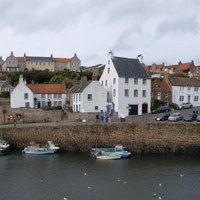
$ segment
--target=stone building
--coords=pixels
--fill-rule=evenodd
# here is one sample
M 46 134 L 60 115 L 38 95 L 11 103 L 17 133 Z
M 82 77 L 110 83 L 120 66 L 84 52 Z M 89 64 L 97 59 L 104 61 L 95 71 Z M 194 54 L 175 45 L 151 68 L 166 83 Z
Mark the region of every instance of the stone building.
M 11 52 L 10 56 L 8 56 L 2 66 L 2 71 L 7 72 L 13 72 L 24 71 L 25 69 L 30 70 L 34 69 L 37 70 L 42 70 L 57 71 L 61 71 L 65 69 L 67 69 L 71 71 L 80 71 L 81 63 L 80 59 L 78 58 L 76 54 L 71 58 L 57 58 L 52 56 L 52 53 L 50 57 L 32 56 L 26 56 L 26 54 L 23 54 L 25 55 L 21 57 L 17 57 Z

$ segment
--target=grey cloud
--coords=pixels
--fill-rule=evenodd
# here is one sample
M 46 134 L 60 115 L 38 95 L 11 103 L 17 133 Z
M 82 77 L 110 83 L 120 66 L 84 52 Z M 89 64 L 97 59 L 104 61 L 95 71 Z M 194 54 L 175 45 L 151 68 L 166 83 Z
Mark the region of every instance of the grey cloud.
M 40 1 L 42 0 L 31 0 L 27 1 L 25 0 L 21 0 L 15 1 L 9 0 L 7 1 L 1 1 L 0 6 L 2 10 L 0 22 L 1 27 L 8 27 L 14 29 L 16 33 L 24 34 L 28 34 L 33 33 L 39 31 L 53 31 L 57 32 L 62 30 L 66 28 L 67 26 L 72 24 L 76 22 L 80 17 L 87 9 L 89 5 L 87 4 L 82 4 L 75 1 L 69 2 L 71 1 L 64 1 L 60 0 L 54 1 L 46 0 Z
M 96 54 L 91 54 L 87 56 L 82 59 L 82 62 L 85 63 L 93 63 L 91 65 L 101 64 L 100 63 L 102 64 L 100 60 L 101 60 L 99 56 Z
M 121 21 L 127 22 L 129 21 L 140 20 L 144 20 L 148 19 L 149 16 L 156 16 L 161 12 L 163 12 L 160 9 L 161 1 L 159 0 L 150 1 L 152 2 L 150 4 L 148 0 L 138 0 L 140 1 L 134 0 L 123 0 L 123 2 L 120 0 L 119 0 L 112 1 L 112 4 L 105 5 L 103 9 L 99 14 L 100 15 L 103 13 L 107 20 L 105 23 L 115 22 L 117 23 Z
M 174 19 L 169 20 L 165 20 L 161 22 L 157 28 L 157 36 L 162 36 L 171 33 L 176 35 L 176 34 L 180 35 L 184 35 L 188 33 L 195 34 L 197 34 L 200 30 L 200 26 L 195 17 L 190 17 L 192 18 L 184 18 L 178 19 L 172 20 Z
M 134 27 L 129 29 L 122 32 L 122 33 L 119 37 L 117 41 L 113 47 L 112 46 L 112 50 L 118 50 L 118 49 L 127 51 L 133 48 L 133 44 L 135 41 L 134 36 L 142 33 L 142 27 L 138 24 L 137 24 L 133 26 Z

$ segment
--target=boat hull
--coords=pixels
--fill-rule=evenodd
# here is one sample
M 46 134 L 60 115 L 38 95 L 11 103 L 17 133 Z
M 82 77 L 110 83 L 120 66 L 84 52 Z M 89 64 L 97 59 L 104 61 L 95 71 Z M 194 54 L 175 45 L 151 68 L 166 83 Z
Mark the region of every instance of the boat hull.
M 118 160 L 122 157 L 121 156 L 113 155 L 100 155 L 95 157 L 98 159 L 101 160 Z
M 38 155 L 45 155 L 54 154 L 55 151 L 50 149 L 30 149 L 26 148 L 21 152 L 25 154 Z

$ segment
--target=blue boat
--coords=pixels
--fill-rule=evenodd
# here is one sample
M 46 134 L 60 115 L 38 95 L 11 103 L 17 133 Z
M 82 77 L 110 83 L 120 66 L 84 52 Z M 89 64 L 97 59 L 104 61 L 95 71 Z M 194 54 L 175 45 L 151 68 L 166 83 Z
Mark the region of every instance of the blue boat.
M 120 158 L 126 158 L 130 157 L 131 153 L 132 152 L 127 151 L 125 147 L 122 145 L 117 145 L 113 148 L 91 148 L 90 152 L 91 154 L 91 155 L 95 156 L 101 154 L 107 154 L 105 155 L 112 154 L 110 155 L 120 156 Z
M 39 155 L 43 155 L 54 154 L 59 148 L 58 146 L 54 145 L 52 141 L 48 141 L 47 146 L 41 147 L 39 147 L 41 146 L 32 142 L 29 146 L 25 147 L 22 151 L 22 153 L 28 154 Z

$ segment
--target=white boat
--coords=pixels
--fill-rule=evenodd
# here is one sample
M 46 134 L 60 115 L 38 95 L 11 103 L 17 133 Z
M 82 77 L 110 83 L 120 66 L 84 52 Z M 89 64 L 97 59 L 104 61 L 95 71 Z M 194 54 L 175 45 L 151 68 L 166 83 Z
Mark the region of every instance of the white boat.
M 48 149 L 55 150 L 53 151 L 57 151 L 61 148 L 60 147 L 55 145 L 52 141 L 48 141 L 47 144 Z
M 8 149 L 10 145 L 4 140 L 2 139 L 0 139 L 0 149 L 4 150 Z
M 53 150 L 49 149 L 45 147 L 30 146 L 26 147 L 22 150 L 22 153 L 29 154 L 40 155 L 53 154 L 56 152 Z
M 96 159 L 107 160 L 117 160 L 121 159 L 121 156 L 119 155 L 115 155 L 111 153 L 108 153 L 102 152 L 96 155 Z
M 130 157 L 131 153 L 130 151 L 129 153 L 123 145 L 117 145 L 113 148 L 91 148 L 90 154 L 91 153 L 92 155 L 96 155 L 94 154 L 98 155 L 98 153 L 102 152 L 102 151 L 108 154 L 117 155 L 115 156 L 120 156 L 120 158 L 126 158 Z
M 40 146 L 40 145 L 33 143 L 29 144 L 31 145 L 26 147 L 22 150 L 22 153 L 28 154 L 41 155 L 54 154 L 59 148 L 58 146 L 54 145 L 52 141 L 48 141 L 47 144 L 47 146 L 41 147 Z

